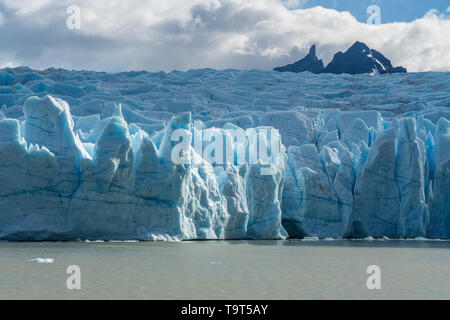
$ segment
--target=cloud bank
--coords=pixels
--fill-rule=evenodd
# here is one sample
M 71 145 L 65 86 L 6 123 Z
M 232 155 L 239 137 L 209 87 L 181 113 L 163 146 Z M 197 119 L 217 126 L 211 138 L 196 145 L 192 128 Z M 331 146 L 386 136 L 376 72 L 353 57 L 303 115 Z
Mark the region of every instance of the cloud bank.
M 448 14 L 432 10 L 423 17 L 412 22 L 390 23 L 377 26 L 364 24 L 358 21 L 348 12 L 341 12 L 320 7 L 300 10 L 305 0 L 146 0 L 95 0 L 62 1 L 58 0 L 0 0 L 0 67 L 24 65 L 40 69 L 51 67 L 113 71 L 132 70 L 167 71 L 206 67 L 220 69 L 232 68 L 241 69 L 267 69 L 293 62 L 303 56 L 312 44 L 317 44 L 319 57 L 329 62 L 335 52 L 345 50 L 357 39 L 388 56 L 395 65 L 402 65 L 410 71 L 450 71 L 450 19 Z M 75 3 L 81 10 L 81 30 L 67 29 L 66 23 L 69 16 L 66 9 Z

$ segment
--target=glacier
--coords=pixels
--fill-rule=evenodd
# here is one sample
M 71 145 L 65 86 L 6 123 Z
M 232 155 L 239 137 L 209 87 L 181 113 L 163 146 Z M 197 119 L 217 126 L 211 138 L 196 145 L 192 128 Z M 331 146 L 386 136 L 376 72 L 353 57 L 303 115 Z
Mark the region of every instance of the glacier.
M 0 71 L 0 240 L 16 241 L 116 240 L 272 239 L 301 238 L 417 238 L 450 238 L 450 73 L 420 73 L 381 75 L 317 75 L 306 72 L 298 74 L 256 70 L 215 70 L 207 69 L 165 73 L 133 72 L 111 73 L 54 69 L 39 71 L 22 67 Z M 178 163 L 172 160 L 181 140 L 172 138 L 180 130 L 186 134 L 183 156 L 188 162 Z M 266 147 L 270 155 L 266 161 L 251 161 L 254 151 Z M 217 147 L 232 155 L 231 160 L 217 161 Z M 256 145 L 254 138 L 267 130 L 275 133 Z M 242 142 L 229 136 L 232 131 L 241 133 Z M 244 150 L 245 161 L 239 161 L 239 150 Z M 222 139 L 232 144 L 215 144 Z M 276 138 L 282 139 L 274 150 Z M 198 140 L 204 147 L 198 150 Z

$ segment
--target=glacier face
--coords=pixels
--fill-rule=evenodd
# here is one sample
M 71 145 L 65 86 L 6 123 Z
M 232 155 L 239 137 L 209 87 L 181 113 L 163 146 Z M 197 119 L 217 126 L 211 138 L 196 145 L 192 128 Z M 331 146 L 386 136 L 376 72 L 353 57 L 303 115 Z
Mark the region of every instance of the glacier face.
M 229 163 L 223 168 L 215 167 L 197 154 L 189 142 L 188 149 L 189 157 L 196 160 L 191 163 L 175 163 L 171 155 L 178 142 L 172 139 L 173 130 L 182 128 L 191 135 L 206 136 L 206 130 L 198 130 L 193 127 L 190 112 L 172 118 L 163 130 L 150 137 L 146 132 L 134 125 L 128 125 L 124 119 L 120 106 L 107 118 L 94 146 L 90 142 L 83 143 L 74 131 L 74 122 L 66 101 L 46 95 L 42 99 L 34 96 L 25 100 L 24 107 L 25 119 L 21 124 L 15 119 L 0 119 L 0 131 L 2 135 L 0 146 L 0 176 L 2 180 L 1 196 L 0 237 L 10 240 L 61 240 L 84 239 L 119 240 L 137 239 L 146 240 L 171 239 L 279 239 L 287 236 L 281 222 L 281 191 L 285 160 L 284 150 L 269 164 Z M 270 174 L 261 170 L 270 165 Z M 226 134 L 226 130 L 217 130 L 218 134 Z
M 99 239 L 103 240 L 236 239 L 282 239 L 288 237 L 413 237 L 450 238 L 450 111 L 450 73 L 401 74 L 385 76 L 314 75 L 308 73 L 296 74 L 261 71 L 209 70 L 163 73 L 133 72 L 114 74 L 54 69 L 35 71 L 25 68 L 0 70 L 0 185 L 0 240 L 52 240 Z M 233 156 L 240 147 L 248 149 L 244 163 L 234 158 L 226 164 L 209 161 L 215 157 L 198 150 L 195 142 L 200 140 L 208 150 L 220 136 L 228 141 L 230 129 L 242 131 L 244 140 L 231 146 Z M 268 128 L 278 129 L 282 142 L 277 153 L 271 152 L 270 164 L 251 161 L 252 135 Z M 172 137 L 180 129 L 188 133 L 187 163 L 173 163 L 173 153 L 179 142 Z

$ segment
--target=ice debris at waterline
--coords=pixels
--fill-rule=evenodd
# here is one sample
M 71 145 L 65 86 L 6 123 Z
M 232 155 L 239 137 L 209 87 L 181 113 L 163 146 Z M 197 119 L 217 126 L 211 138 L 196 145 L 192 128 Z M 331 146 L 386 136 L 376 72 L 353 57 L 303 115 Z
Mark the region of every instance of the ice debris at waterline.
M 55 261 L 51 258 L 35 258 L 30 260 L 27 262 L 33 263 L 50 264 L 54 262 Z
M 0 103 L 7 102 L 0 113 L 0 240 L 111 240 L 260 239 L 282 239 L 288 237 L 325 238 L 329 237 L 450 238 L 450 134 L 448 86 L 449 74 L 419 74 L 380 76 L 330 76 L 305 74 L 287 75 L 261 71 L 221 71 L 201 70 L 169 74 L 133 73 L 113 74 L 51 70 L 35 73 L 27 69 L 8 69 L 0 74 Z M 244 132 L 244 143 L 234 143 L 232 155 L 239 149 L 251 150 L 251 134 L 269 128 L 279 129 L 282 143 L 268 165 L 250 161 L 248 150 L 245 163 L 237 161 L 224 165 L 212 162 L 196 150 L 195 141 L 200 140 L 207 150 L 221 135 L 226 142 L 230 129 Z M 190 132 L 188 155 L 196 164 L 177 164 L 172 161 L 172 153 L 178 142 L 171 139 L 178 128 Z M 308 100 L 310 107 L 297 107 L 297 101 Z M 393 91 L 390 97 L 378 91 L 380 87 Z M 320 84 L 326 95 L 317 92 L 312 83 Z M 272 152 L 270 140 L 262 144 Z M 345 89 L 346 95 L 331 91 Z M 114 106 L 113 102 L 122 103 L 122 108 Z M 303 84 L 294 88 L 291 82 Z

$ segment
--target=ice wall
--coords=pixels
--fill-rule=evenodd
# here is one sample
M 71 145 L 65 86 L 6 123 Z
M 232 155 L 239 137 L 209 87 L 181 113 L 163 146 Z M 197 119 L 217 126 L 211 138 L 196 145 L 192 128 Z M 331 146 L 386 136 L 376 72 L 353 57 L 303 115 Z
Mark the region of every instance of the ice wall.
M 164 129 L 151 136 L 134 125 L 128 126 L 119 107 L 106 119 L 94 146 L 88 142 L 83 143 L 73 131 L 74 123 L 67 102 L 46 95 L 44 98 L 29 97 L 24 104 L 25 120 L 21 123 L 14 119 L 1 119 L 0 124 L 0 238 L 10 240 L 74 240 L 79 239 L 124 240 L 131 239 L 154 240 L 177 239 L 281 239 L 287 236 L 281 224 L 281 197 L 282 179 L 285 163 L 284 149 L 271 164 L 227 163 L 221 170 L 203 159 L 189 143 L 188 157 L 192 162 L 177 164 L 172 161 L 172 151 L 179 141 L 173 141 L 172 134 L 175 129 L 183 129 L 190 134 L 204 135 L 204 130 L 194 131 L 190 113 L 185 113 L 171 119 Z M 265 166 L 269 166 L 271 174 L 261 170 Z M 217 128 L 218 133 L 225 135 L 226 131 Z
M 167 73 L 129 72 L 115 74 L 55 69 L 36 71 L 23 67 L 0 70 L 0 239 L 17 240 L 130 239 L 264 239 L 311 236 L 324 237 L 409 237 L 450 238 L 449 179 L 450 140 L 449 136 L 450 104 L 450 73 L 428 73 L 381 76 L 322 75 L 230 70 L 218 71 L 209 69 Z M 271 158 L 271 167 L 248 161 L 251 151 L 244 162 L 233 161 L 227 165 L 210 162 L 215 156 L 198 150 L 195 141 L 202 141 L 207 150 L 215 144 L 209 139 L 217 137 L 229 138 L 229 130 L 240 130 L 245 133 L 245 141 L 235 146 L 234 154 L 241 148 L 254 150 L 250 138 L 268 126 L 278 130 L 283 144 L 279 157 Z M 179 128 L 190 132 L 190 146 L 187 157 L 195 160 L 195 165 L 175 164 L 170 159 L 177 142 L 170 138 Z
M 363 238 L 369 236 L 378 237 L 411 238 L 415 237 L 450 238 L 450 206 L 448 202 L 449 187 L 448 174 L 448 164 L 450 153 L 448 120 L 441 118 L 436 125 L 421 116 L 417 117 L 401 117 L 386 121 L 380 117 L 380 113 L 354 112 L 332 114 L 325 111 L 324 120 L 316 132 L 316 144 L 305 144 L 300 147 L 291 145 L 288 149 L 288 166 L 283 196 L 283 224 L 291 236 L 344 237 Z

